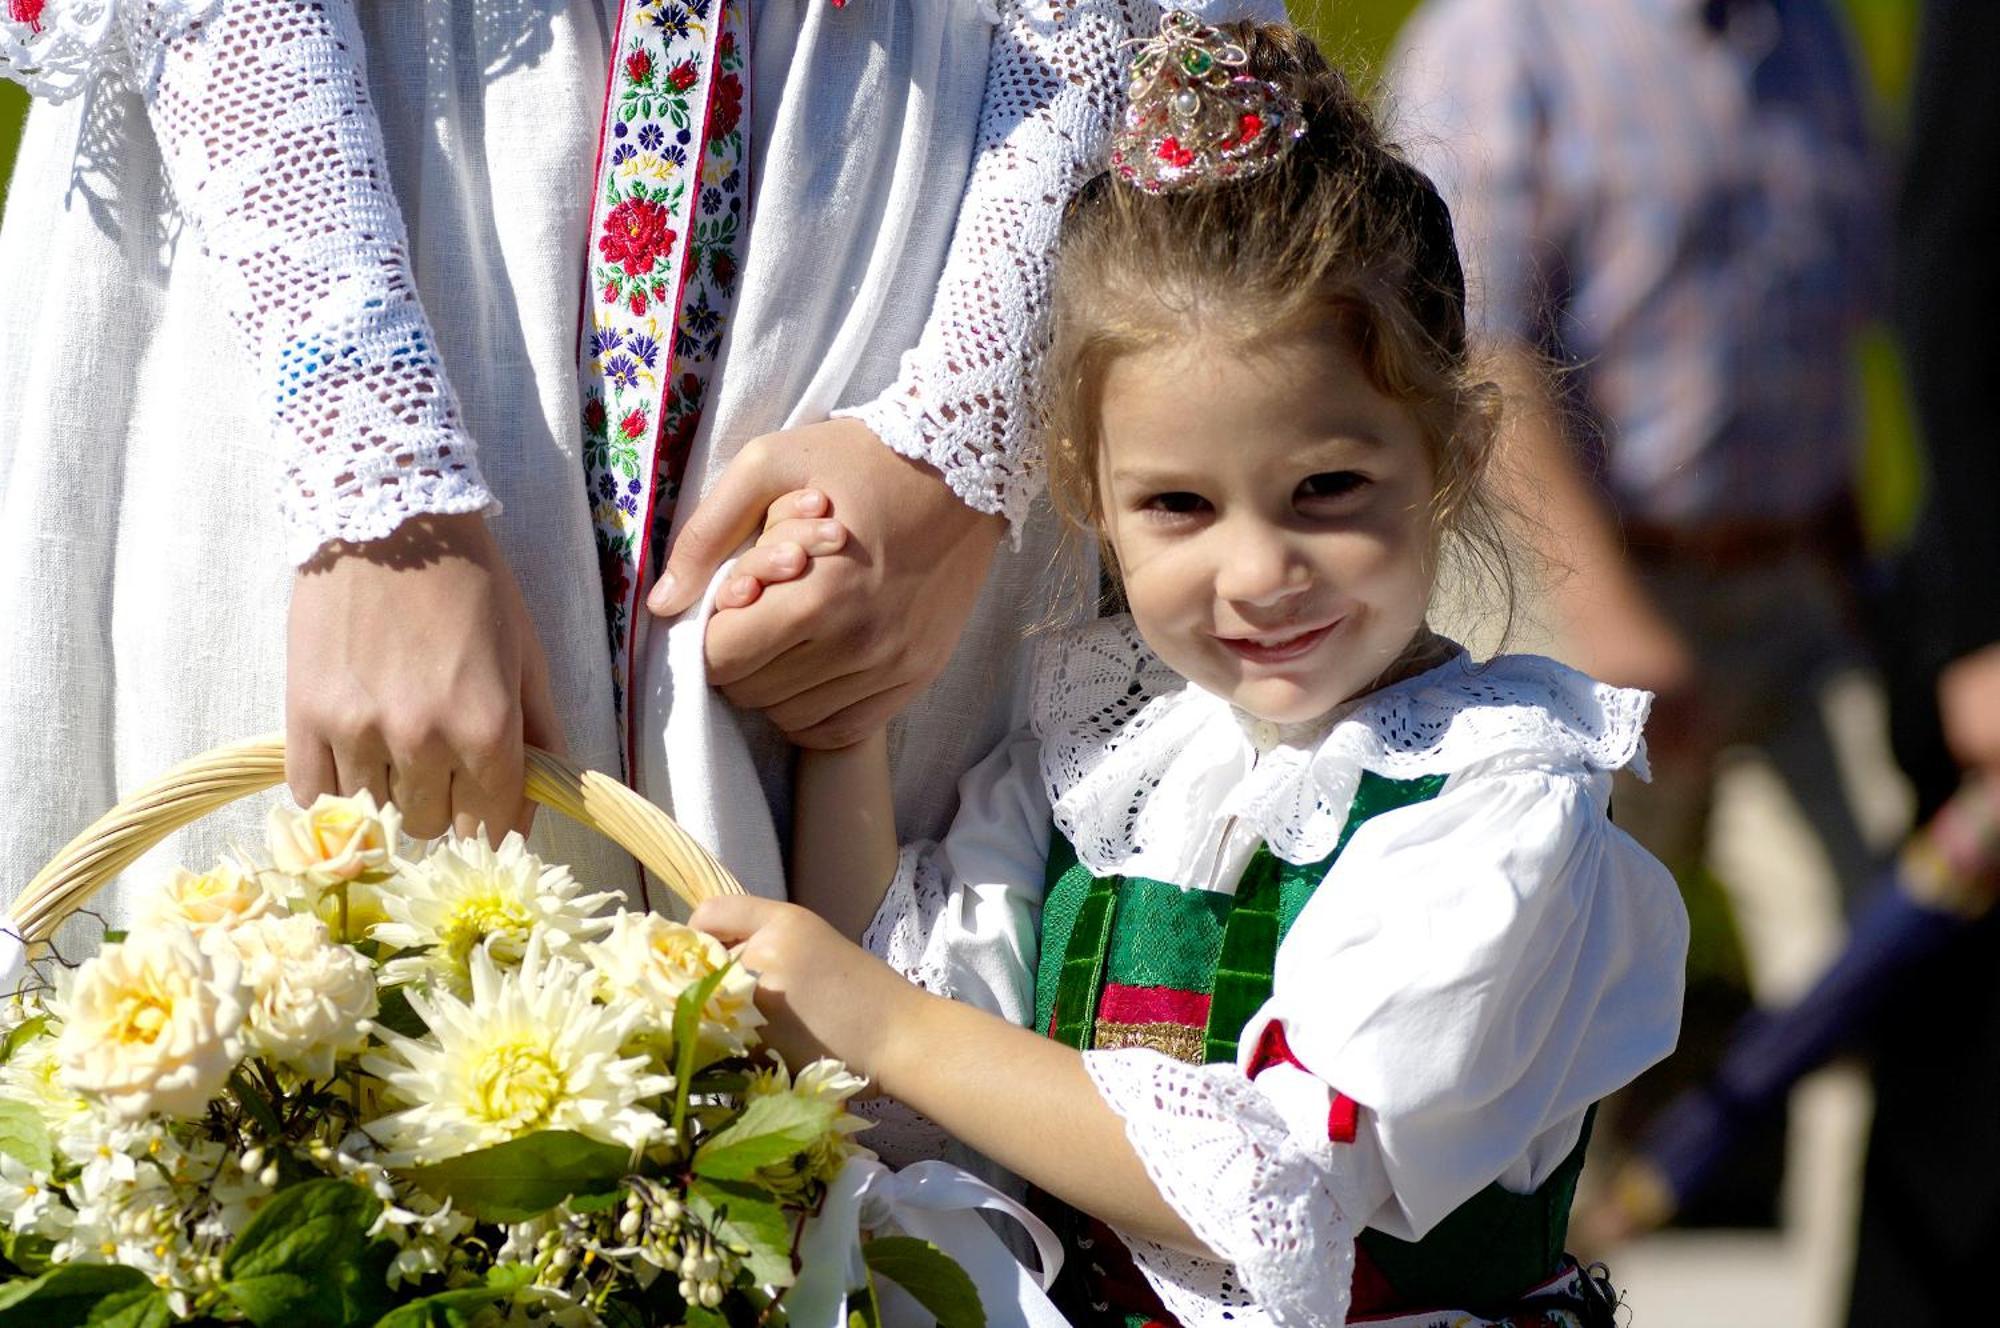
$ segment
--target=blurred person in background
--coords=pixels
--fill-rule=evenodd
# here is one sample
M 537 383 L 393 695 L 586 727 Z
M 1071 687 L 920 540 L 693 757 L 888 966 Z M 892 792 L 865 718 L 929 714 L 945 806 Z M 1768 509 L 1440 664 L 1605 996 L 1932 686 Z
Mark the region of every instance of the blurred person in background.
M 1916 789 L 1919 819 L 1928 819 L 1968 775 L 2000 778 L 2000 491 L 2000 450 L 1990 404 L 1990 325 L 2000 300 L 2000 145 L 2000 7 L 1987 0 L 1928 0 L 1925 10 L 1897 251 L 1896 312 L 1929 466 L 1926 507 L 1884 600 L 1880 634 L 1896 754 Z M 1849 1322 L 1854 1328 L 1916 1328 L 1967 1321 L 1967 1290 L 1985 1285 L 2000 1249 L 2000 919 L 1991 914 L 1900 991 L 1881 1022 L 1874 1076 L 1875 1103 Z
M 1385 85 L 1405 143 L 1450 200 L 1470 267 L 1476 317 L 1523 384 L 1554 380 L 1540 411 L 1519 411 L 1507 442 L 1518 502 L 1552 570 L 1545 606 L 1559 655 L 1598 677 L 1658 694 L 1649 734 L 1652 784 L 1621 783 L 1617 819 L 1688 882 L 1704 868 L 1718 757 L 1742 744 L 1766 753 L 1823 847 L 1846 899 L 1875 866 L 1847 798 L 1821 704 L 1824 687 L 1866 658 L 1855 622 L 1852 567 L 1859 543 L 1851 490 L 1859 433 L 1849 347 L 1876 305 L 1881 183 L 1868 139 L 1857 69 L 1838 21 L 1825 0 L 1426 0 L 1405 30 Z

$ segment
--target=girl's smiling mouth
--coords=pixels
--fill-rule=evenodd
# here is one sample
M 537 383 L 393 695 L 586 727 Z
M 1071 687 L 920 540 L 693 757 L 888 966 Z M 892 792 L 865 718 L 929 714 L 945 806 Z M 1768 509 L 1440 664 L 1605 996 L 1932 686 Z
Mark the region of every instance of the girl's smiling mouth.
M 1267 633 L 1240 637 L 1216 636 L 1216 640 L 1227 649 L 1248 662 L 1263 664 L 1284 663 L 1298 658 L 1310 652 L 1344 621 L 1343 617 L 1303 631 L 1288 630 L 1281 633 Z

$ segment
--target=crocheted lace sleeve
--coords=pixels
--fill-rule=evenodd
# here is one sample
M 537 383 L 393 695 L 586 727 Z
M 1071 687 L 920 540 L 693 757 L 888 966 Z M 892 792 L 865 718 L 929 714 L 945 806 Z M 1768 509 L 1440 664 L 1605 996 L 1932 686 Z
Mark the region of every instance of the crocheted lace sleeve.
M 897 453 L 934 464 L 957 495 L 973 508 L 1018 520 L 1041 487 L 1041 459 L 1032 419 L 1032 382 L 1044 347 L 1047 296 L 1062 212 L 1077 186 L 1102 169 L 1113 121 L 1121 106 L 1125 43 L 1158 23 L 1160 8 L 1150 0 L 1009 0 L 999 6 L 974 157 L 942 280 L 926 328 L 889 390 L 872 402 L 842 413 L 860 420 Z
M 177 207 L 223 275 L 224 298 L 252 364 L 282 467 L 279 496 L 290 555 L 303 562 L 328 540 L 366 541 L 386 536 L 411 515 L 473 512 L 493 507 L 412 277 L 405 226 L 390 184 L 378 122 L 367 92 L 361 38 L 349 0 L 100 0 L 92 4 L 49 0 L 39 34 L 11 24 L 5 58 L 13 72 L 65 92 L 99 72 L 125 77 L 144 95 Z
M 1354 1239 L 1383 1188 L 1364 1150 L 1301 1131 L 1282 1105 L 1234 1064 L 1191 1066 L 1149 1049 L 1086 1052 L 1085 1066 L 1101 1096 L 1124 1121 L 1128 1140 L 1164 1199 L 1220 1261 L 1121 1235 L 1164 1305 L 1187 1328 L 1230 1328 L 1267 1323 L 1289 1328 L 1336 1328 L 1346 1322 L 1354 1263 Z M 1325 1119 L 1326 1092 L 1301 1074 L 1299 1086 L 1317 1090 L 1321 1122 Z

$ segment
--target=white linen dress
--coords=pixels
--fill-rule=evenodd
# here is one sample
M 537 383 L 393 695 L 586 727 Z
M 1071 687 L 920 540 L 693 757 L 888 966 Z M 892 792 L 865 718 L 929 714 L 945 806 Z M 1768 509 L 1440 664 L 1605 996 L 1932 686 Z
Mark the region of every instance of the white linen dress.
M 0 69 L 56 96 L 30 115 L 0 234 L 0 619 L 10 639 L 0 669 L 0 900 L 123 791 L 207 746 L 281 726 L 286 609 L 293 564 L 329 537 L 378 538 L 411 512 L 487 510 L 534 613 L 573 753 L 587 765 L 619 769 L 609 663 L 578 436 L 575 360 L 588 202 L 613 21 L 610 0 L 48 0 L 37 31 L 0 19 Z M 896 449 L 935 461 L 963 498 L 1015 521 L 949 672 L 896 729 L 898 816 L 910 836 L 942 831 L 959 774 L 1002 735 L 1022 625 L 1047 616 L 1052 522 L 1028 511 L 1040 477 L 1025 404 L 1052 243 L 1069 189 L 1096 169 L 1119 98 L 1126 39 L 1158 22 L 1154 1 L 753 0 L 751 117 L 757 192 L 734 325 L 689 473 L 706 485 L 750 437 L 851 408 Z M 768 732 L 697 735 L 692 777 L 661 789 L 670 713 L 697 698 L 683 729 L 737 722 L 709 700 L 694 650 L 677 676 L 654 647 L 640 713 L 642 769 L 693 823 L 742 828 L 751 884 L 775 891 L 776 844 L 761 808 L 736 818 L 745 787 L 782 797 L 784 751 Z M 325 401 L 287 400 L 282 385 L 308 335 L 355 347 L 362 369 Z M 633 880 L 623 857 L 554 817 L 540 818 L 539 846 L 607 886 Z M 243 804 L 168 842 L 139 873 L 255 838 L 261 807 Z M 1244 10 L 1282 18 L 1276 1 L 1186 5 L 1218 18 Z
M 1363 1226 L 1415 1241 L 1488 1184 L 1532 1194 L 1574 1150 L 1589 1108 L 1672 1050 L 1680 1022 L 1688 922 L 1671 875 L 1607 817 L 1612 771 L 1642 764 L 1647 693 L 1609 687 L 1546 658 L 1505 655 L 1479 665 L 1463 654 L 1294 730 L 1254 720 L 1167 670 L 1121 616 L 1052 639 L 1022 698 L 1021 726 L 962 780 L 960 810 L 944 839 L 909 844 L 864 944 L 915 983 L 1027 1025 L 1033 1021 L 1041 905 L 1053 831 L 1059 829 L 1094 876 L 1134 877 L 1230 893 L 1260 844 L 1285 863 L 1312 864 L 1334 855 L 1362 777 L 1446 776 L 1435 797 L 1375 815 L 1353 833 L 1277 950 L 1270 997 L 1242 1031 L 1237 1062 L 1196 1066 L 1143 1046 L 1084 1052 L 1085 1067 L 1165 1199 L 1224 1264 L 1128 1237 L 1139 1271 L 1186 1328 L 1279 1324 L 1336 1328 L 1346 1320 L 1355 1236 Z M 869 1142 L 892 1160 L 946 1148 L 935 1127 L 888 1104 Z M 1297 1061 L 1251 1073 L 1263 1029 L 1276 1021 Z M 1352 1143 L 1329 1140 L 1329 1110 L 1337 1092 L 1360 1105 Z

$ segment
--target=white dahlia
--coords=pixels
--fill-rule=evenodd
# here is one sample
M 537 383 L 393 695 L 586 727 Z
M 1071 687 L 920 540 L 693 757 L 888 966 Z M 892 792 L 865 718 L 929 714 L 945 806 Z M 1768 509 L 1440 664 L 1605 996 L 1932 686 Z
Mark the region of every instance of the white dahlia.
M 423 950 L 391 961 L 384 974 L 392 982 L 438 980 L 462 996 L 468 989 L 472 954 L 484 948 L 502 966 L 520 963 L 532 934 L 539 933 L 548 954 L 574 956 L 581 941 L 601 933 L 609 922 L 597 914 L 621 897 L 611 893 L 586 894 L 564 866 L 547 864 L 528 851 L 521 835 L 511 831 L 496 849 L 482 838 L 445 840 L 420 862 L 404 866 L 394 890 L 381 901 L 390 920 L 372 927 L 370 938 L 399 950 Z
M 390 1098 L 410 1105 L 365 1127 L 384 1148 L 383 1163 L 393 1166 L 436 1162 L 542 1130 L 566 1130 L 634 1149 L 662 1137 L 666 1122 L 641 1104 L 671 1089 L 671 1078 L 647 1072 L 648 1058 L 620 1055 L 640 1012 L 598 1006 L 582 965 L 548 955 L 536 936 L 516 969 L 503 969 L 483 945 L 470 953 L 470 1000 L 440 989 L 412 989 L 409 1002 L 430 1030 L 422 1040 L 380 1030 L 389 1054 L 365 1057 L 362 1066 L 383 1080 Z

